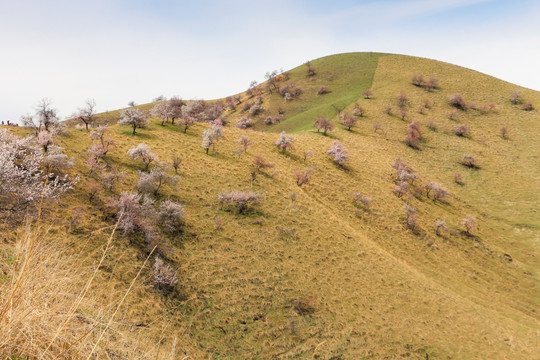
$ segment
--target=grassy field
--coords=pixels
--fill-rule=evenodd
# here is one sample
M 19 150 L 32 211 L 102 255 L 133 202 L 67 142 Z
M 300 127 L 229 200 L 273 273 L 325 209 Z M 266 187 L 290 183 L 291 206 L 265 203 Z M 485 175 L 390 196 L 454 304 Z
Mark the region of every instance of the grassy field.
M 207 125 L 198 123 L 185 134 L 178 127 L 153 119 L 149 127 L 132 136 L 129 127 L 111 126 L 109 135 L 117 144 L 108 157 L 111 165 L 128 174 L 113 192 L 104 190 L 90 203 L 86 186 L 100 178 L 84 176 L 76 191 L 47 209 L 45 242 L 59 245 L 83 277 L 99 259 L 115 221 L 103 217 L 103 205 L 124 190 L 133 190 L 141 165 L 128 159 L 127 149 L 144 141 L 167 164 L 175 153 L 183 157 L 178 188 L 165 188 L 159 199 L 177 199 L 187 208 L 186 226 L 181 236 L 167 238 L 161 254 L 177 268 L 180 280 L 174 295 L 164 296 L 152 287 L 150 262 L 143 269 L 98 347 L 103 355 L 109 349 L 128 358 L 259 359 L 275 358 L 366 359 L 534 359 L 539 353 L 539 315 L 540 165 L 540 117 L 537 110 L 523 111 L 508 101 L 511 91 L 520 90 L 527 101 L 540 105 L 540 94 L 467 69 L 432 60 L 388 54 L 352 53 L 312 60 L 317 75 L 307 78 L 304 65 L 290 71 L 290 80 L 305 91 L 299 98 L 285 103 L 279 94 L 262 94 L 265 113 L 256 118 L 254 130 L 240 130 L 233 126 L 241 111 L 226 114 L 233 124 L 224 128 L 225 138 L 206 156 L 200 138 Z M 79 315 L 96 323 L 106 323 L 148 255 L 140 237 L 125 237 L 117 232 Z M 395 185 L 392 164 L 398 157 L 414 168 L 422 180 L 439 182 L 453 194 L 445 204 L 426 197 L 398 198 L 393 192 Z M 220 208 L 217 193 L 234 189 L 255 191 L 264 195 L 263 203 L 243 215 Z M 88 174 L 85 163 L 91 141 L 86 130 L 72 127 L 59 143 L 75 161 L 75 173 Z M 459 92 L 470 105 L 497 104 L 494 111 L 467 110 L 450 120 L 448 98 Z M 337 121 L 336 108 L 351 111 L 356 102 L 367 111 L 350 133 Z M 403 140 L 411 119 L 419 119 L 424 137 L 418 151 L 407 146 Z M 335 165 L 325 153 L 336 138 L 349 150 L 350 160 L 345 167 Z M 2 256 L 6 265 L 15 252 L 14 239 L 22 237 L 23 230 L 3 232 Z M 337 128 L 326 137 L 310 127 L 318 114 L 334 118 Z M 282 154 L 273 144 L 282 129 L 295 135 L 294 150 Z M 412 76 L 437 77 L 441 88 L 430 92 L 411 84 Z M 252 159 L 257 154 L 276 164 L 252 181 Z M 404 202 L 418 209 L 418 225 L 415 231 L 406 228 Z M 236 141 L 243 133 L 255 142 L 241 158 L 234 155 Z M 309 184 L 297 187 L 293 171 L 316 167 Z M 262 123 L 263 116 L 276 114 L 278 105 L 285 108 L 285 120 L 271 127 Z M 468 236 L 459 223 L 469 214 L 476 216 L 479 228 Z M 357 191 L 373 199 L 368 210 L 359 210 L 351 201 Z M 405 121 L 398 115 L 397 96 L 402 91 L 409 99 Z M 459 163 L 465 153 L 477 157 L 480 169 L 468 169 Z M 470 138 L 457 137 L 452 130 L 458 124 L 467 124 L 471 130 Z M 439 237 L 433 227 L 437 219 L 445 220 L 450 232 Z M 319 85 L 329 85 L 330 94 L 316 96 Z M 362 90 L 373 89 L 373 99 L 363 99 Z M 88 336 L 82 353 L 98 339 Z M 456 172 L 462 174 L 463 186 L 453 182 Z M 500 137 L 500 127 L 509 129 L 509 139 Z M 313 150 L 313 156 L 303 161 L 303 152 Z M 432 107 L 418 111 L 427 98 Z M 427 129 L 430 121 L 437 125 L 437 131 Z M 385 113 L 386 106 L 393 107 L 393 115 Z M 0 290 L 10 284 L 7 278 L 0 286 Z

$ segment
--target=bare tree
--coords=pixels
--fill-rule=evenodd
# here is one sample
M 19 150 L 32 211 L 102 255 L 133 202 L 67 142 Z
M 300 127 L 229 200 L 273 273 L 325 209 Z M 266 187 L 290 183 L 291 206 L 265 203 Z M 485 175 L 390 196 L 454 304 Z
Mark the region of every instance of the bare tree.
M 79 108 L 77 112 L 70 117 L 75 120 L 79 120 L 83 122 L 87 131 L 89 130 L 89 126 L 90 124 L 94 125 L 94 119 L 96 103 L 94 99 L 90 99 L 85 102 L 85 103 L 84 107 L 80 108 Z

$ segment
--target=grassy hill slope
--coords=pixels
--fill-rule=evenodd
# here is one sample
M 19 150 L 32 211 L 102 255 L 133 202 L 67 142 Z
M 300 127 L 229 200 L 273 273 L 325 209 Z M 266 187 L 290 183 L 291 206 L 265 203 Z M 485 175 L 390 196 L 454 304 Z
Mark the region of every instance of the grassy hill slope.
M 134 190 L 140 165 L 128 159 L 126 150 L 144 141 L 166 163 L 176 152 L 183 156 L 178 189 L 166 188 L 157 199 L 175 198 L 186 206 L 187 219 L 183 234 L 165 239 L 159 253 L 177 268 L 180 280 L 176 294 L 165 296 L 152 288 L 150 265 L 144 267 L 134 289 L 120 308 L 114 331 L 108 331 L 100 349 L 109 347 L 129 358 L 168 358 L 171 351 L 178 357 L 229 359 L 265 358 L 379 359 L 384 358 L 439 359 L 468 358 L 475 359 L 534 358 L 539 350 L 538 244 L 540 239 L 539 194 L 540 118 L 537 111 L 524 111 L 507 101 L 511 91 L 520 90 L 526 100 L 540 105 L 540 94 L 470 70 L 427 59 L 366 53 L 336 55 L 313 61 L 315 80 L 307 78 L 304 65 L 290 71 L 290 81 L 303 88 L 304 94 L 286 104 L 276 92 L 262 94 L 266 114 L 274 114 L 278 106 L 285 107 L 285 120 L 270 127 L 257 120 L 255 130 L 242 130 L 230 125 L 224 128 L 225 139 L 217 144 L 216 151 L 207 156 L 199 143 L 207 124 L 197 124 L 186 133 L 169 123 L 162 127 L 157 119 L 133 137 L 129 128 L 113 125 L 108 134 L 117 142 L 107 161 L 127 175 L 113 191 L 101 190 L 96 200 L 88 201 L 88 184 L 101 181 L 99 177 L 84 177 L 74 194 L 61 200 L 62 207 L 50 207 L 47 217 L 52 220 L 47 237 L 85 255 L 85 264 L 94 264 L 115 220 L 103 215 L 104 205 L 123 190 Z M 82 315 L 90 319 L 107 319 L 112 305 L 117 304 L 148 254 L 141 236 L 127 237 L 115 234 L 114 246 L 102 265 L 90 297 L 96 302 L 83 308 Z M 397 156 L 411 166 L 425 182 L 434 181 L 445 186 L 453 194 L 445 204 L 424 196 L 396 197 L 393 163 Z M 366 115 L 350 133 L 340 124 L 326 137 L 309 128 L 317 115 L 336 117 L 335 107 L 351 112 L 355 102 L 366 109 Z M 217 193 L 237 189 L 265 194 L 262 204 L 243 215 L 219 207 Z M 83 129 L 71 128 L 59 143 L 76 162 L 75 172 L 87 174 L 85 163 L 91 140 Z M 448 96 L 459 92 L 469 103 L 498 105 L 493 111 L 465 110 L 449 119 Z M 424 135 L 419 151 L 408 147 L 403 141 L 409 121 L 419 119 Z M 345 167 L 336 166 L 325 153 L 336 138 L 349 150 L 350 160 Z M 294 131 L 295 149 L 283 154 L 272 143 L 278 138 L 274 131 Z M 411 84 L 411 77 L 419 74 L 439 78 L 440 89 L 430 92 Z M 252 181 L 252 158 L 258 154 L 276 165 Z M 316 169 L 309 184 L 298 187 L 292 173 L 312 165 Z M 406 227 L 404 202 L 418 209 L 418 225 L 414 231 Z M 241 158 L 232 154 L 240 135 L 247 135 L 255 142 Z M 459 223 L 469 214 L 476 216 L 480 227 L 469 236 Z M 357 209 L 352 200 L 355 190 L 373 199 L 368 210 Z M 409 99 L 405 121 L 398 114 L 396 97 L 402 90 Z M 480 169 L 469 169 L 459 163 L 464 153 L 476 156 Z M 470 139 L 453 135 L 454 125 L 467 123 L 471 130 Z M 450 232 L 438 236 L 433 225 L 437 219 L 445 220 Z M 10 256 L 14 233 L 5 233 L 5 257 Z M 330 94 L 316 96 L 319 85 L 329 85 Z M 75 227 L 65 225 L 77 213 L 82 213 Z M 373 99 L 363 99 L 361 92 L 371 87 Z M 499 136 L 502 125 L 509 129 L 509 139 Z M 462 174 L 463 186 L 453 182 L 456 172 Z M 312 150 L 314 155 L 303 162 L 304 150 Z M 230 120 L 241 116 L 240 110 L 227 114 Z M 432 105 L 417 112 L 427 98 Z M 431 121 L 438 126 L 436 132 L 426 127 Z M 387 106 L 394 108 L 391 115 L 384 112 Z

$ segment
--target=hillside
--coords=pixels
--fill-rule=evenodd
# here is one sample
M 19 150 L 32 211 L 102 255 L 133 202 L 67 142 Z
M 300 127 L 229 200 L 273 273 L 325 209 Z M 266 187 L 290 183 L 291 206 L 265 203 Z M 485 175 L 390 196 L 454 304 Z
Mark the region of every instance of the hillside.
M 89 289 L 71 321 L 57 331 L 67 340 L 58 349 L 71 349 L 68 331 L 80 330 L 77 351 L 66 357 L 85 358 L 96 343 L 97 358 L 161 358 L 261 359 L 272 358 L 371 359 L 394 358 L 427 359 L 532 359 L 538 356 L 539 309 L 540 169 L 540 118 L 538 110 L 526 111 L 508 101 L 512 91 L 520 91 L 524 100 L 540 107 L 540 94 L 474 71 L 432 60 L 390 54 L 352 53 L 325 57 L 311 62 L 315 75 L 307 76 L 305 64 L 288 71 L 288 78 L 279 78 L 280 88 L 291 82 L 303 92 L 287 102 L 279 92 L 260 85 L 261 113 L 252 117 L 253 127 L 246 130 L 235 127 L 236 121 L 247 114 L 240 109 L 258 98 L 242 92 L 237 108 L 225 110 L 224 138 L 206 155 L 200 138 L 209 125 L 200 121 L 185 132 L 180 127 L 151 118 L 149 127 L 132 135 L 129 126 L 111 125 L 106 136 L 116 143 L 106 157 L 108 167 L 127 173 L 111 191 L 102 187 L 102 173 L 89 174 L 86 163 L 92 142 L 84 128 L 71 127 L 56 141 L 75 162 L 72 172 L 82 176 L 74 191 L 45 207 L 40 235 L 43 246 L 54 244 L 66 260 L 50 277 L 75 275 L 65 297 L 57 297 L 45 288 L 36 309 L 49 302 L 60 319 L 96 267 L 117 219 L 107 205 L 123 191 L 134 191 L 142 165 L 125 154 L 132 147 L 145 142 L 161 161 L 170 165 L 174 153 L 182 157 L 177 187 L 164 186 L 155 200 L 174 199 L 185 206 L 186 216 L 181 234 L 164 234 L 153 254 L 140 233 L 128 236 L 117 230 Z M 411 167 L 421 179 L 411 185 L 437 182 L 451 193 L 447 201 L 437 201 L 422 188 L 399 197 L 395 194 L 396 176 L 392 165 L 397 157 Z M 26 231 L 3 224 L 1 293 L 12 286 L 11 265 Z M 261 204 L 242 214 L 218 204 L 218 193 L 232 190 L 249 190 L 263 195 Z M 164 294 L 153 287 L 152 270 L 156 252 L 177 271 L 179 280 L 172 293 Z M 345 166 L 336 165 L 326 153 L 334 140 L 339 140 L 351 156 Z M 403 142 L 411 120 L 418 119 L 423 135 L 417 150 Z M 356 104 L 366 111 L 351 132 L 339 123 L 339 115 L 352 112 Z M 324 136 L 311 126 L 321 114 L 334 120 L 335 129 Z M 274 144 L 283 129 L 294 136 L 294 149 L 280 152 Z M 438 87 L 431 91 L 410 82 L 417 75 L 438 78 Z M 32 358 L 33 354 L 3 344 L 0 339 L 0 355 Z M 259 155 L 276 165 L 253 176 L 253 157 Z M 309 183 L 298 187 L 294 172 L 314 166 Z M 241 135 L 247 135 L 254 143 L 239 157 L 234 150 Z M 448 99 L 458 92 L 466 101 L 466 111 L 450 106 Z M 476 217 L 478 228 L 467 233 L 460 222 L 469 215 Z M 408 226 L 404 203 L 417 209 L 415 226 Z M 475 156 L 479 168 L 466 167 L 460 163 L 466 153 Z M 264 124 L 266 116 L 277 116 L 279 106 L 284 113 L 278 124 Z M 371 199 L 368 206 L 352 202 L 356 191 Z M 101 122 L 116 123 L 119 111 L 101 115 Z M 470 136 L 455 136 L 454 127 L 466 123 Z M 404 120 L 397 99 L 401 91 L 407 97 Z M 435 222 L 443 219 L 449 231 L 436 232 Z M 327 94 L 316 94 L 322 85 L 328 86 Z M 369 88 L 373 94 L 368 100 L 361 93 Z M 508 138 L 501 137 L 501 127 L 507 127 Z M 11 130 L 22 135 L 29 130 L 20 128 Z M 303 160 L 308 149 L 313 155 Z M 53 335 L 59 327 L 50 325 Z M 459 172 L 461 185 L 454 180 Z

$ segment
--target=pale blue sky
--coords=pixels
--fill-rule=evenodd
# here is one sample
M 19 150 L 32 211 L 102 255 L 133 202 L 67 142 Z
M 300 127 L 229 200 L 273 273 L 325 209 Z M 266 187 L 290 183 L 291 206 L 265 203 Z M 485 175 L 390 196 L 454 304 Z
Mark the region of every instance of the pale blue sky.
M 261 81 L 265 72 L 280 68 L 289 69 L 308 60 L 336 53 L 356 51 L 375 51 L 427 57 L 471 68 L 519 85 L 540 90 L 540 1 L 524 0 L 505 1 L 501 0 L 321 1 L 297 0 L 249 1 L 100 0 L 86 1 L 62 0 L 33 1 L 25 0 L 12 1 L 0 0 L 0 120 L 13 120 L 33 110 L 34 105 L 43 97 L 50 98 L 62 117 L 69 115 L 88 98 L 95 98 L 100 111 L 124 107 L 130 99 L 142 104 L 159 95 L 209 99 L 226 96 L 245 90 L 252 79 Z

